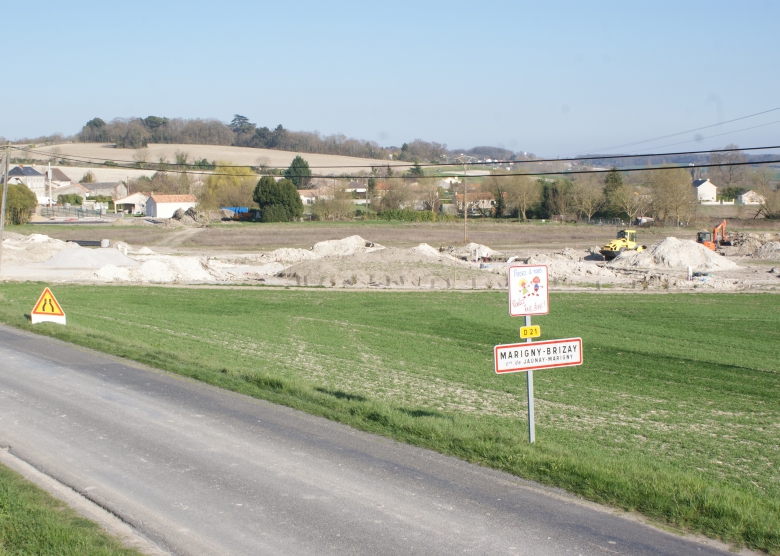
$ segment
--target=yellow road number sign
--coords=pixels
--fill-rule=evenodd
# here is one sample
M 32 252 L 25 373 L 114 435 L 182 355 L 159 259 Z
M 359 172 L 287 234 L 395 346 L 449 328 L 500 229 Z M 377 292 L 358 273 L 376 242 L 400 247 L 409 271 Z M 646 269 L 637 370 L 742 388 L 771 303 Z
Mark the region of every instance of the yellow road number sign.
M 536 325 L 530 326 L 524 326 L 520 328 L 520 339 L 536 338 L 541 336 L 541 331 L 540 326 Z

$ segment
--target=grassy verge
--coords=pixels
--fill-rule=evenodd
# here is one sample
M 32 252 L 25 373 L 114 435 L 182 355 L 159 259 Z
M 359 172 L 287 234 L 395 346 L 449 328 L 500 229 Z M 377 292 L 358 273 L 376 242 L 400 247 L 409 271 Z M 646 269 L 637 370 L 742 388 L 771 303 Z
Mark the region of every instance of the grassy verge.
M 53 498 L 6 467 L 0 464 L 0 555 L 35 555 L 80 556 L 84 555 L 105 556 L 139 556 L 139 552 L 124 547 L 94 523 L 81 517 L 63 503 Z
M 582 336 L 586 363 L 581 367 L 536 372 L 537 445 L 528 445 L 524 375 L 496 376 L 492 371 L 492 345 L 516 341 L 520 321 L 507 316 L 505 292 L 424 292 L 412 293 L 188 288 L 55 286 L 53 291 L 68 314 L 68 325 L 36 324 L 35 331 L 135 360 L 221 386 L 563 488 L 596 501 L 639 512 L 664 523 L 780 555 L 780 415 L 777 347 L 780 343 L 780 297 L 771 295 L 664 295 L 554 294 L 551 314 L 533 320 L 542 327 L 543 339 Z M 32 329 L 25 318 L 43 288 L 41 284 L 2 284 L 0 320 L 21 328 Z

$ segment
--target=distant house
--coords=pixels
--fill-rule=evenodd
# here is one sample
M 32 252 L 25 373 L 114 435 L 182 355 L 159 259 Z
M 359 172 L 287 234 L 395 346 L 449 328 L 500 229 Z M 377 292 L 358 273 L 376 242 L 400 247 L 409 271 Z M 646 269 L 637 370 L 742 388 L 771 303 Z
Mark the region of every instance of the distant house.
M 45 196 L 46 182 L 45 176 L 30 166 L 21 165 L 11 168 L 8 172 L 9 184 L 16 183 L 21 183 L 25 185 L 34 193 L 39 197 Z
M 708 180 L 710 179 L 699 179 L 693 181 L 693 186 L 696 191 L 697 200 L 699 203 L 716 202 L 717 198 L 717 187 Z
M 347 192 L 352 193 L 356 193 L 360 195 L 364 195 L 367 190 L 367 186 L 361 182 L 355 181 L 351 181 L 344 190 Z
M 313 205 L 317 198 L 316 190 L 307 189 L 305 190 L 299 190 L 298 192 L 302 202 L 305 205 Z
M 152 194 L 146 202 L 146 215 L 151 217 L 160 218 L 170 218 L 179 209 L 186 210 L 197 205 L 197 198 L 193 195 L 160 195 Z
M 59 168 L 52 168 L 47 171 L 47 185 L 50 184 L 53 188 L 71 185 L 74 181 L 68 176 Z
M 139 192 L 120 199 L 116 199 L 114 202 L 116 211 L 119 212 L 131 214 L 146 214 L 146 207 L 149 197 L 150 196 Z
M 737 196 L 737 203 L 743 205 L 759 205 L 765 203 L 765 198 L 759 194 L 751 190 Z
M 109 196 L 113 199 L 123 198 L 123 197 L 127 196 L 127 188 L 122 182 L 97 182 L 93 183 L 81 183 L 80 185 L 88 190 L 88 196 Z

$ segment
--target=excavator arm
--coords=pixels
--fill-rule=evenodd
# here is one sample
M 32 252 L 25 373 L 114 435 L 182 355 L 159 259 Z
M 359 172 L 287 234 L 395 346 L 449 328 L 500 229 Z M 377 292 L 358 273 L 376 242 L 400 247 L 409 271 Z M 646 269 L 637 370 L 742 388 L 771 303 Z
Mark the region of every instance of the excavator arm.
M 727 222 L 725 219 L 713 229 L 712 239 L 715 244 L 730 246 L 732 243 L 726 235 L 726 230 Z M 720 234 L 720 242 L 718 239 L 718 234 Z

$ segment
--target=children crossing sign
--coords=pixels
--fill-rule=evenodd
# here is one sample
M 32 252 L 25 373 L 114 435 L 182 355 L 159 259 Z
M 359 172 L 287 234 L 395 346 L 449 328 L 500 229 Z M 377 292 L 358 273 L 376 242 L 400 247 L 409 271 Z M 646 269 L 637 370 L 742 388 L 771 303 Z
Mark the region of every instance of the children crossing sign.
M 66 325 L 66 317 L 64 312 L 49 288 L 46 287 L 34 307 L 31 313 L 31 320 L 32 324 L 44 322 L 52 322 Z

